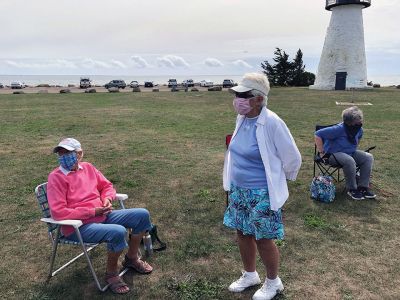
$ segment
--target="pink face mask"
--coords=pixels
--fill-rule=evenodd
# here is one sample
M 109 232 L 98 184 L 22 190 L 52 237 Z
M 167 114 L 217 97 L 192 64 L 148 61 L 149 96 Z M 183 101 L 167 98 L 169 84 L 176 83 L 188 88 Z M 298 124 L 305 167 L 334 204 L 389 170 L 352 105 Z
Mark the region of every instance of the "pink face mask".
M 250 103 L 250 99 L 242 98 L 235 98 L 233 101 L 233 105 L 235 109 L 236 112 L 241 115 L 245 115 L 250 112 L 252 108 L 251 109 Z

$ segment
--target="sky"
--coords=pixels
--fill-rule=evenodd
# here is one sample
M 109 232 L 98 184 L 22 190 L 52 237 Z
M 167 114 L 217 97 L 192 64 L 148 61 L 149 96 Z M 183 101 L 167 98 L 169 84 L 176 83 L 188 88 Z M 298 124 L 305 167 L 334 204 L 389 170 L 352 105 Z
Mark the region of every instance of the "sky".
M 58 74 L 63 75 L 218 75 L 230 74 L 237 75 L 252 71 L 261 71 L 260 63 L 271 58 L 276 47 L 282 48 L 293 58 L 299 47 L 303 52 L 307 71 L 316 72 L 331 14 L 325 10 L 325 0 L 193 0 L 189 1 L 175 0 L 115 0 L 111 1 L 97 0 L 37 0 L 33 1 L 19 0 L 0 0 L 0 75 Z M 372 0 L 372 7 L 363 10 L 367 62 L 369 76 L 400 76 L 400 17 L 400 0 Z

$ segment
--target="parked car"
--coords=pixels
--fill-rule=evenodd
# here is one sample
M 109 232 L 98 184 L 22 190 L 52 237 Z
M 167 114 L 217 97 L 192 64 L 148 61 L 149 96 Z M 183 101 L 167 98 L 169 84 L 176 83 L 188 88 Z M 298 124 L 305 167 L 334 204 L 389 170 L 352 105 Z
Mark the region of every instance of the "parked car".
M 0 88 L 4 88 L 4 86 L 1 82 L 0 84 Z
M 188 80 L 184 80 L 182 84 L 183 85 L 189 87 L 194 87 L 194 81 L 191 79 L 186 79 Z
M 132 88 L 136 88 L 140 86 L 139 85 L 138 81 L 130 81 L 132 82 L 128 85 Z
M 235 84 L 233 80 L 229 79 L 224 79 L 222 85 L 223 88 L 230 88 L 234 86 L 235 86 Z
M 105 84 L 105 88 L 107 89 L 111 87 L 115 87 L 125 89 L 126 85 L 125 81 L 123 80 L 111 80 L 109 83 Z
M 80 80 L 80 88 L 89 88 L 93 86 L 93 84 L 91 80 L 89 79 L 91 78 L 85 77 L 81 77 Z
M 144 83 L 144 87 L 154 87 L 154 83 L 151 81 L 147 81 Z
M 175 86 L 176 88 L 177 84 L 177 80 L 175 79 L 169 79 L 168 82 L 168 87 L 170 88 Z
M 11 89 L 21 89 L 25 87 L 25 84 L 21 82 L 17 81 L 15 82 L 11 82 Z
M 203 87 L 211 87 L 213 86 L 213 82 L 209 80 L 204 80 L 200 81 L 200 86 Z

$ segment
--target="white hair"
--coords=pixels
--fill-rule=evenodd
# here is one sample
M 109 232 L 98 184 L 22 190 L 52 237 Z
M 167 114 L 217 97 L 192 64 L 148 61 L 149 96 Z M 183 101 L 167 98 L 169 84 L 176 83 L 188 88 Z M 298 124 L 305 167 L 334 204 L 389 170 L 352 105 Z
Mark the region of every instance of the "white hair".
M 259 96 L 263 98 L 262 106 L 263 104 L 263 106 L 267 106 L 268 97 L 266 96 L 261 92 L 257 90 L 251 90 L 251 94 L 254 96 Z
M 353 106 L 343 110 L 342 114 L 343 122 L 350 125 L 351 124 L 355 121 L 363 122 L 363 113 L 357 106 Z
M 243 78 L 243 82 L 249 82 L 253 83 L 249 85 L 254 86 L 255 88 L 251 90 L 251 93 L 255 96 L 259 96 L 263 97 L 263 105 L 267 105 L 268 96 L 270 89 L 270 84 L 268 79 L 266 75 L 262 73 L 246 73 Z

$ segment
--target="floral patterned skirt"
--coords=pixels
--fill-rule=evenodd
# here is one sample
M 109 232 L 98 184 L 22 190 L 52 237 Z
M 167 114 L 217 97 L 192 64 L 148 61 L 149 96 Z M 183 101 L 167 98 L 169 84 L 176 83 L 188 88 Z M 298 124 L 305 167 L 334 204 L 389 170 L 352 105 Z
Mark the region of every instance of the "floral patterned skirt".
M 253 235 L 257 240 L 262 239 L 284 239 L 284 228 L 281 209 L 274 211 L 270 209 L 270 204 L 268 190 L 267 188 L 255 189 L 242 188 L 231 184 L 231 189 L 229 193 L 229 204 L 225 212 L 223 222 L 226 226 L 240 231 L 245 235 Z

